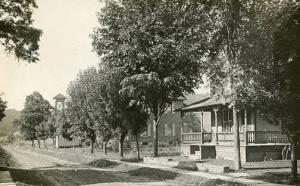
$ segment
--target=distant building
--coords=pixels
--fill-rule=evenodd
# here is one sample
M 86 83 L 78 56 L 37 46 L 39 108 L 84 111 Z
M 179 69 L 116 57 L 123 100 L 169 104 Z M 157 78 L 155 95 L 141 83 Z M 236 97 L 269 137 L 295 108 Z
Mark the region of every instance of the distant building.
M 58 148 L 65 148 L 79 146 L 79 140 L 78 138 L 68 139 L 64 138 L 63 136 L 58 133 L 55 140 L 55 147 Z M 55 101 L 55 113 L 57 121 L 56 123 L 58 123 L 59 117 L 60 117 L 63 115 L 60 113 L 64 112 L 65 106 L 65 101 L 66 97 L 60 93 L 53 98 Z M 58 131 L 61 127 L 62 126 L 58 126 Z
M 159 146 L 163 147 L 172 146 L 176 146 L 180 145 L 181 141 L 182 128 L 181 113 L 175 110 L 183 108 L 183 107 L 202 100 L 209 96 L 202 94 L 198 94 L 194 95 L 189 95 L 185 97 L 180 97 L 172 103 L 171 107 L 167 109 L 165 113 L 162 116 L 159 122 L 158 127 L 158 136 Z M 153 117 L 150 116 L 150 118 L 147 123 L 147 129 L 141 135 L 139 140 L 142 146 L 148 146 L 146 147 L 152 146 L 153 142 Z M 198 119 L 185 124 L 184 130 L 189 130 L 189 128 L 196 128 L 200 129 L 200 124 Z M 199 115 L 195 117 L 202 117 Z M 190 119 L 194 119 L 192 116 Z

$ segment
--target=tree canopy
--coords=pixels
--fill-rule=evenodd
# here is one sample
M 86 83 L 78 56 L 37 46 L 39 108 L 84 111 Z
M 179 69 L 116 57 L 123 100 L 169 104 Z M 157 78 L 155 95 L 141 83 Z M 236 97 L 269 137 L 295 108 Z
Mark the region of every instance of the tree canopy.
M 96 68 L 89 68 L 79 73 L 76 79 L 70 83 L 67 92 L 69 96 L 69 100 L 67 102 L 66 114 L 69 119 L 71 123 L 70 129 L 73 134 L 78 134 L 84 138 L 90 140 L 92 149 L 91 148 L 91 152 L 93 152 L 93 146 L 96 139 L 98 128 L 101 123 L 102 119 L 99 112 L 101 108 L 100 106 L 102 101 L 101 99 L 101 95 L 99 91 L 98 73 Z
M 32 16 L 32 9 L 38 7 L 34 0 L 0 0 L 0 44 L 4 47 L 7 52 L 12 53 L 18 58 L 30 62 L 38 62 L 38 57 L 39 41 L 42 31 L 32 26 L 33 21 Z
M 27 96 L 25 102 L 24 108 L 21 112 L 21 116 L 20 118 L 22 122 L 21 131 L 26 140 L 31 140 L 42 139 L 46 137 L 46 131 L 45 124 L 51 114 L 50 110 L 52 107 L 47 100 L 44 99 L 42 95 L 38 92 L 33 92 L 33 93 Z
M 225 96 L 238 110 L 251 106 L 259 110 L 260 115 L 272 124 L 279 126 L 288 136 L 293 146 L 298 144 L 296 136 L 299 136 L 299 116 L 298 112 L 300 107 L 299 92 L 299 34 L 300 30 L 299 23 L 299 2 L 274 0 L 276 1 L 249 1 L 231 0 L 229 1 L 219 1 L 208 4 L 209 15 L 211 16 L 214 29 L 212 37 L 209 43 L 209 56 L 206 67 L 210 80 L 213 94 Z M 293 158 L 293 172 L 297 172 L 296 163 Z
M 207 39 L 201 32 L 208 32 L 202 28 L 209 28 L 207 17 L 203 14 L 203 7 L 201 2 L 197 1 L 188 1 L 174 0 L 170 1 L 158 0 L 144 1 L 140 0 L 136 1 L 117 1 L 111 0 L 106 2 L 105 6 L 98 14 L 98 21 L 102 25 L 95 29 L 92 35 L 94 49 L 107 67 L 116 68 L 121 68 L 125 74 L 125 78 L 121 81 L 122 87 L 121 92 L 131 99 L 132 102 L 141 102 L 150 109 L 155 119 L 154 124 L 157 128 L 159 119 L 161 115 L 171 103 L 174 99 L 185 94 L 193 92 L 193 88 L 197 87 L 201 79 L 201 75 L 202 59 L 205 54 Z M 157 140 L 154 140 L 154 154 L 157 155 Z

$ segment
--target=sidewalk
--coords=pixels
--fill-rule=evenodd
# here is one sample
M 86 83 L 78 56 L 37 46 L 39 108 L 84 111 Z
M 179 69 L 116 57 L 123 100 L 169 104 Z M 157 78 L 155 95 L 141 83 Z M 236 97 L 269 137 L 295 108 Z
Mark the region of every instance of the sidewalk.
M 138 163 L 126 162 L 118 160 L 109 160 L 112 161 L 119 163 L 130 165 L 141 167 L 153 168 L 170 171 L 180 174 L 184 174 L 189 175 L 202 177 L 210 179 L 218 179 L 226 181 L 236 182 L 249 185 L 253 185 L 276 186 L 282 186 L 285 184 L 280 184 L 270 183 L 252 179 L 240 178 L 233 177 L 229 176 L 215 174 L 197 171 L 190 171 L 174 168 L 162 166 L 146 164 L 144 163 Z

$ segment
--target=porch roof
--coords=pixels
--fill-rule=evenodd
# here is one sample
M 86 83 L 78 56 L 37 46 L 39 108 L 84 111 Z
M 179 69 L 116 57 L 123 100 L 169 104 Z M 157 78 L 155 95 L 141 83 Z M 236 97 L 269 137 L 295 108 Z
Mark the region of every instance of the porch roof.
M 195 104 L 192 104 L 182 108 L 181 111 L 193 111 L 206 110 L 210 110 L 214 107 L 220 105 L 224 105 L 230 103 L 223 97 L 218 98 L 214 97 L 209 97 L 211 98 L 206 98 Z

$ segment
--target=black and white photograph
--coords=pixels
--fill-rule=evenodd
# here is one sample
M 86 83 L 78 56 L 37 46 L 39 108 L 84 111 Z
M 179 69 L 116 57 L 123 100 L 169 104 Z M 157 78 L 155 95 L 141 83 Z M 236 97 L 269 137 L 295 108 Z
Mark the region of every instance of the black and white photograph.
M 0 186 L 248 186 L 261 186 L 300 185 L 300 0 L 0 0 Z

